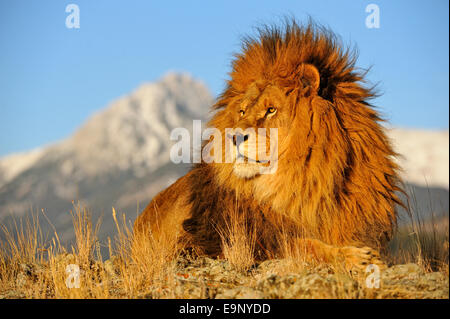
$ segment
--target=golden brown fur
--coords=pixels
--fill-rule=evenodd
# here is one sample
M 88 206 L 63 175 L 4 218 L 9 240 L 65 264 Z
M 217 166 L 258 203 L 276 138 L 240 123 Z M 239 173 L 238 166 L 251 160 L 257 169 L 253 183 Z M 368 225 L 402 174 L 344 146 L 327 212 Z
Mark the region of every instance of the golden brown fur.
M 221 243 L 217 230 L 226 222 L 226 211 L 233 209 L 248 216 L 257 231 L 257 240 L 261 258 L 276 256 L 279 229 L 289 232 L 293 244 L 300 245 L 315 257 L 326 261 L 341 255 L 347 262 L 364 265 L 377 259 L 375 252 L 384 248 L 391 235 L 396 223 L 395 205 L 400 203 L 395 193 L 400 189 L 396 166 L 393 161 L 394 152 L 380 125 L 379 115 L 368 102 L 375 94 L 363 85 L 363 74 L 355 69 L 355 56 L 342 49 L 333 33 L 311 24 L 303 27 L 289 21 L 284 28 L 261 28 L 258 37 L 244 39 L 243 52 L 235 56 L 226 89 L 213 107 L 216 112 L 208 126 L 220 129 L 225 142 L 224 128 L 278 128 L 279 144 L 278 168 L 275 174 L 253 175 L 247 166 L 238 166 L 233 163 L 198 164 L 185 176 L 156 196 L 136 221 L 135 231 L 170 232 L 177 233 L 192 246 L 208 255 L 220 255 Z M 276 107 L 275 114 L 268 114 L 268 107 Z

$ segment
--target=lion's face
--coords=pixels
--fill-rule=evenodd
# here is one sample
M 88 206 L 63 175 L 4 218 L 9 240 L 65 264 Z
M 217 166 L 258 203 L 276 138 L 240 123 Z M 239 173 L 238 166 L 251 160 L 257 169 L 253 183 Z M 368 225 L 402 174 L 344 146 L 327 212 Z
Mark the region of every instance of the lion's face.
M 231 120 L 230 124 L 232 129 L 230 132 L 225 132 L 225 146 L 232 150 L 231 157 L 227 162 L 231 162 L 234 175 L 240 178 L 250 179 L 262 174 L 276 174 L 276 170 L 279 152 L 288 131 L 291 115 L 291 108 L 287 97 L 285 91 L 275 85 L 265 85 L 254 82 L 245 93 L 241 95 L 232 103 L 226 109 L 227 115 Z
M 223 181 L 232 177 L 247 180 L 263 174 L 269 176 L 276 176 L 278 165 L 290 165 L 298 152 L 302 153 L 301 148 L 308 146 L 299 140 L 307 135 L 307 126 L 310 121 L 306 119 L 307 125 L 294 123 L 299 116 L 305 119 L 309 118 L 309 114 L 299 114 L 309 112 L 311 100 L 317 98 L 320 77 L 316 68 L 309 64 L 302 64 L 296 70 L 296 76 L 291 79 L 279 77 L 254 79 L 241 86 L 236 81 L 232 81 L 233 86 L 228 90 L 230 94 L 220 102 L 222 108 L 210 122 L 211 127 L 220 128 L 222 139 L 222 154 L 216 154 L 223 159 L 216 169 Z

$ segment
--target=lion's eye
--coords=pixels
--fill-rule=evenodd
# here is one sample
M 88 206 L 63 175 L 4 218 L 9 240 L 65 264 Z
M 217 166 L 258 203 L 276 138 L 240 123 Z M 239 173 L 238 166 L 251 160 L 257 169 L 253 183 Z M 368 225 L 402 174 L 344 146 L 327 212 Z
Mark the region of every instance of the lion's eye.
M 245 111 L 244 110 L 240 110 L 239 112 L 241 117 L 245 114 Z
M 267 110 L 267 114 L 273 114 L 278 110 L 274 107 L 269 107 Z

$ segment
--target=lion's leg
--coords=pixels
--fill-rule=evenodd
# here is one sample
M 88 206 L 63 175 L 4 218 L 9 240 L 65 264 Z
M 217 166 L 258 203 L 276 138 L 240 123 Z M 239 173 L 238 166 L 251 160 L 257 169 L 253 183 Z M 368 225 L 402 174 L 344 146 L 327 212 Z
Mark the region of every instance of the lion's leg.
M 316 239 L 298 239 L 296 242 L 296 247 L 297 251 L 304 252 L 307 258 L 311 258 L 316 261 L 328 263 L 336 263 L 341 264 L 348 270 L 356 269 L 364 271 L 369 264 L 374 264 L 384 269 L 385 265 L 381 260 L 378 252 L 371 248 L 367 247 L 343 246 L 333 246 Z
M 169 187 L 158 194 L 147 206 L 135 221 L 134 228 L 134 241 L 139 248 L 144 242 L 151 247 L 158 247 L 162 249 L 173 249 L 177 251 L 183 250 L 190 241 L 190 235 L 185 232 L 182 225 L 185 220 L 190 217 L 191 211 L 191 206 L 188 201 L 189 195 L 188 189 L 189 181 L 189 173 L 179 179 Z

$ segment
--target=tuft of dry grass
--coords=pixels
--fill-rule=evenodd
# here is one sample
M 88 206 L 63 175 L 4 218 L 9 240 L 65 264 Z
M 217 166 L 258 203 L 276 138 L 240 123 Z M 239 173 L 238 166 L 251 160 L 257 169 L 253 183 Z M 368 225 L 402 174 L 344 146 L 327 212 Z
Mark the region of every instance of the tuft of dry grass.
M 97 238 L 98 230 L 101 224 L 101 218 L 97 222 L 95 228 L 93 226 L 90 213 L 86 208 L 82 208 L 79 201 L 75 207 L 75 210 L 70 212 L 71 215 L 75 233 L 75 247 L 72 247 L 72 253 L 78 257 L 78 261 L 83 265 L 89 264 L 91 260 L 93 260 L 96 252 L 98 260 L 101 260 L 99 249 L 99 242 Z M 55 235 L 57 238 L 57 234 L 55 231 Z
M 419 212 L 416 198 L 414 192 L 410 191 L 411 196 L 407 201 L 407 223 L 399 228 L 389 245 L 388 258 L 391 264 L 406 263 L 416 263 L 428 271 L 444 271 L 448 273 L 449 265 L 449 217 L 445 214 L 441 214 L 437 218 L 435 213 L 436 209 L 430 199 L 428 211 L 430 211 L 429 216 L 424 216 Z
M 238 210 L 229 210 L 226 215 L 225 229 L 218 229 L 222 244 L 222 249 L 224 257 L 233 267 L 239 271 L 248 271 L 255 263 L 255 257 L 256 233 L 254 225 L 248 222 L 248 218 L 243 214 L 238 214 Z
M 151 232 L 147 234 L 143 233 L 133 234 L 131 224 L 126 222 L 126 218 L 123 213 L 121 222 L 118 221 L 114 207 L 113 209 L 113 216 L 116 226 L 118 234 L 116 238 L 117 246 L 113 252 L 118 258 L 118 271 L 122 279 L 122 288 L 126 296 L 132 298 L 138 297 L 146 294 L 150 296 L 152 291 L 160 292 L 164 290 L 168 290 L 174 283 L 173 277 L 175 273 L 176 264 L 176 260 L 181 250 L 177 236 L 172 236 L 168 234 L 156 237 Z

